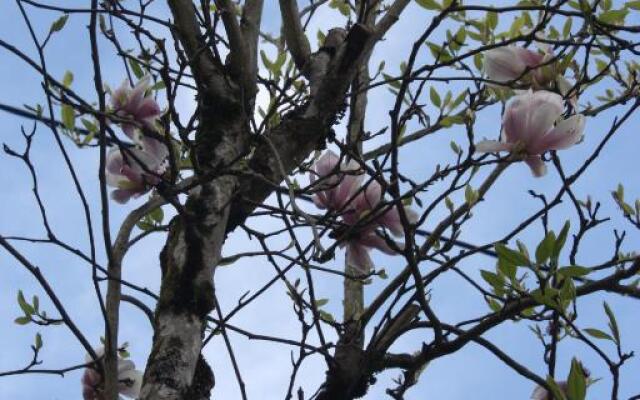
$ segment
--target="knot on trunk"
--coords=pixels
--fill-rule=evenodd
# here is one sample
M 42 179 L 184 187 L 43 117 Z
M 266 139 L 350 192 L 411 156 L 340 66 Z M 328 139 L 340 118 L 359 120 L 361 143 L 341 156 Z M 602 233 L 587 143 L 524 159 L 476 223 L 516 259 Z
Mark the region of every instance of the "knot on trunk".
M 345 324 L 345 330 L 336 347 L 335 356 L 327 372 L 327 377 L 325 383 L 316 400 L 350 400 L 362 397 L 366 394 L 369 386 L 375 380 L 370 369 L 367 355 L 363 348 L 363 336 L 358 323 L 355 321 L 350 321 Z
M 215 377 L 210 367 L 200 354 L 196 367 L 192 383 L 185 396 L 185 400 L 206 400 L 210 399 L 211 391 L 215 384 Z

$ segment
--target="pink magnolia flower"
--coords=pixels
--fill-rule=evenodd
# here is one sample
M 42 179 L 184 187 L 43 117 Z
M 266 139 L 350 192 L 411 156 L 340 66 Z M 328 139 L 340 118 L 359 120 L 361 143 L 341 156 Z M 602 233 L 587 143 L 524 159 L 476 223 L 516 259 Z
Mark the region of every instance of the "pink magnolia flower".
M 362 225 L 356 228 L 355 232 L 351 233 L 346 241 L 346 258 L 349 265 L 363 272 L 371 270 L 373 264 L 368 251 L 374 248 L 392 256 L 395 252 L 377 231 L 378 226 L 388 229 L 395 236 L 401 236 L 404 232 L 399 210 L 396 206 L 380 206 L 384 198 L 380 184 L 376 181 L 371 181 L 364 190 L 360 191 L 353 201 L 348 207 L 349 211 L 343 215 L 343 219 L 346 224 L 352 226 Z M 412 209 L 404 208 L 410 223 L 414 223 L 417 219 L 417 215 Z
M 512 46 L 505 46 L 489 50 L 485 53 L 484 60 L 484 71 L 488 79 L 499 82 L 507 82 L 522 78 L 527 69 L 534 71 L 534 78 L 539 79 L 542 77 L 542 71 L 539 69 L 532 70 L 540 65 L 545 61 L 546 55 L 539 52 L 520 47 Z
M 111 95 L 111 105 L 114 111 L 115 115 L 130 122 L 122 122 L 121 126 L 126 135 L 140 144 L 141 139 L 138 127 L 145 127 L 155 131 L 155 123 L 162 113 L 158 104 L 151 95 L 150 88 L 150 77 L 147 76 L 142 79 L 132 88 L 126 79 Z
M 399 210 L 395 205 L 382 205 L 383 197 L 382 188 L 376 180 L 370 182 L 363 190 L 360 186 L 365 175 L 356 173 L 359 169 L 358 163 L 354 161 L 340 164 L 338 155 L 328 150 L 316 163 L 310 176 L 310 182 L 322 188 L 314 196 L 313 201 L 319 208 L 334 211 L 342 211 L 341 217 L 346 226 L 351 228 L 341 247 L 346 247 L 346 258 L 349 265 L 363 272 L 369 271 L 373 266 L 369 251 L 374 248 L 391 255 L 395 254 L 394 250 L 390 247 L 384 237 L 378 233 L 377 229 L 382 227 L 387 229 L 395 236 L 401 236 L 404 232 Z M 409 209 L 405 209 L 410 222 L 416 222 L 417 214 Z
M 143 373 L 135 369 L 135 365 L 132 361 L 119 358 L 118 361 L 118 390 L 120 394 L 134 399 L 138 397 L 142 385 Z M 82 386 L 83 400 L 101 400 L 100 394 L 102 378 L 97 370 L 88 366 L 85 370 L 81 380 Z M 95 350 L 97 356 L 101 358 L 104 354 L 104 348 L 100 347 Z M 88 364 L 94 361 L 88 354 L 85 359 Z
M 585 122 L 584 116 L 580 114 L 573 115 L 565 119 L 561 118 L 564 108 L 563 98 L 557 94 L 543 90 L 534 92 L 530 90 L 513 98 L 507 106 L 503 118 L 501 141 L 484 140 L 476 144 L 476 151 L 481 152 L 516 151 L 522 150 L 526 155 L 525 162 L 529 165 L 535 177 L 545 176 L 546 168 L 541 156 L 545 151 L 565 149 L 575 144 L 582 138 Z
M 157 185 L 161 180 L 160 175 L 165 172 L 165 160 L 168 154 L 168 151 L 165 145 L 153 139 L 148 139 L 146 149 L 141 149 L 135 148 L 131 149 L 124 154 L 118 149 L 113 149 L 108 153 L 106 163 L 106 179 L 108 185 L 117 188 L 111 193 L 111 197 L 117 202 L 123 204 L 133 197 L 138 197 L 150 190 L 153 185 Z
M 363 174 L 358 174 L 359 167 L 358 163 L 352 160 L 348 163 L 344 163 L 340 164 L 339 158 L 336 154 L 329 150 L 315 163 L 313 171 L 310 175 L 310 182 L 317 185 L 321 190 L 316 193 L 313 197 L 314 204 L 319 208 L 335 211 L 341 211 L 348 201 L 353 198 L 359 187 L 363 178 Z

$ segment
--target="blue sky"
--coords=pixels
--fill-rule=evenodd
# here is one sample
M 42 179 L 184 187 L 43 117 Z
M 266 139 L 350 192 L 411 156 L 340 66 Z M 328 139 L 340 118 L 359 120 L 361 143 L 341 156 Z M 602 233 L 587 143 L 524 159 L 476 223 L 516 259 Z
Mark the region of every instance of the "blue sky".
M 624 182 L 628 199 L 640 197 L 640 182 L 636 165 L 640 116 L 635 114 L 611 142 L 606 151 L 574 186 L 579 199 L 589 194 L 602 204 L 602 213 L 612 220 L 586 238 L 578 261 L 588 266 L 611 258 L 613 229 L 629 229 L 625 250 L 636 250 L 640 235 L 625 224 L 608 192 Z M 457 400 L 527 399 L 534 387 L 481 348 L 471 344 L 456 354 L 436 361 L 427 368 L 420 383 L 409 392 L 407 400 L 431 398 Z M 7 345 L 0 358 L 0 371 L 18 368 L 29 362 L 34 335 L 41 331 L 44 340 L 43 367 L 59 368 L 83 361 L 84 351 L 65 327 L 43 328 L 13 325 L 12 320 L 20 314 L 14 298 L 19 288 L 29 297 L 37 293 L 44 309 L 55 315 L 52 305 L 30 275 L 5 252 L 0 252 L 0 336 Z M 552 196 L 561 183 L 553 173 L 542 179 L 534 179 L 524 164 L 509 167 L 482 204 L 478 206 L 461 239 L 483 244 L 499 238 L 540 207 L 528 194 L 529 189 Z M 58 237 L 87 252 L 86 226 L 74 188 L 49 130 L 39 125 L 32 152 L 51 223 Z M 56 248 L 15 243 L 40 268 L 87 337 L 97 344 L 103 329 L 88 265 Z M 250 399 L 283 399 L 290 373 L 290 348 L 231 335 Z M 0 234 L 42 237 L 43 230 L 24 164 L 0 153 Z M 69 69 L 75 74 L 74 90 L 92 100 L 93 84 L 87 30 L 88 16 L 71 16 L 64 31 L 53 39 L 46 50 L 51 74 L 60 78 Z M 265 334 L 298 339 L 300 332 L 283 285 L 277 284 L 260 300 L 234 317 L 231 323 Z M 0 379 L 0 398 L 23 399 L 80 399 L 79 371 L 65 377 L 29 375 Z M 232 266 L 218 269 L 215 282 L 223 311 L 231 309 L 245 292 L 256 290 L 273 277 L 273 269 L 262 259 L 243 259 Z M 486 312 L 486 305 L 462 280 L 453 275 L 440 278 L 433 287 L 433 306 L 444 321 L 455 322 Z M 597 295 L 579 302 L 581 327 L 607 327 L 601 304 L 605 297 L 618 316 L 625 350 L 639 349 L 640 341 L 635 331 L 640 321 L 637 304 L 625 298 Z M 454 128 L 408 146 L 402 151 L 403 171 L 416 179 L 431 175 L 437 163 L 453 162 L 449 141 L 465 139 L 463 130 Z M 0 102 L 18 106 L 43 101 L 40 79 L 24 63 L 0 49 Z M 408 55 L 413 39 L 434 15 L 413 5 L 371 58 L 373 69 L 384 59 L 388 74 L 397 73 L 399 62 Z M 508 323 L 487 333 L 485 337 L 498 343 L 504 351 L 539 374 L 544 374 L 541 349 L 529 329 L 529 323 Z M 164 239 L 158 234 L 136 245 L 125 259 L 124 278 L 157 292 L 159 285 L 158 252 Z M 79 151 L 68 140 L 64 143 L 78 172 L 91 208 L 96 237 L 100 244 L 97 151 L 86 149 Z M 133 360 L 142 367 L 149 352 L 151 332 L 147 320 L 138 310 L 123 304 L 121 339 L 130 343 Z M 568 340 L 559 352 L 559 376 L 565 376 L 572 356 L 581 358 L 596 377 L 606 378 L 594 385 L 588 399 L 606 398 L 610 384 L 605 366 L 586 347 Z M 620 110 L 613 110 L 587 122 L 584 143 L 559 154 L 566 168 L 571 172 L 591 153 Z M 239 398 L 238 388 L 222 340 L 216 340 L 205 350 L 216 374 L 215 398 Z M 14 2 L 0 2 L 0 37 L 35 56 L 34 50 Z M 372 91 L 367 128 L 374 132 L 388 124 L 388 111 L 393 99 L 384 88 Z M 340 316 L 341 282 L 333 276 L 316 275 L 315 282 L 318 297 L 331 299 L 326 309 Z M 20 151 L 24 146 L 19 127 L 31 128 L 31 124 L 6 114 L 0 114 L 1 141 Z M 298 381 L 308 395 L 318 387 L 324 375 L 324 363 L 317 357 L 306 362 L 300 372 Z M 125 77 L 121 63 L 108 57 L 112 48 L 102 41 L 104 81 L 116 86 Z M 632 359 L 622 372 L 621 399 L 640 393 L 637 383 L 640 361 Z M 476 135 L 496 138 L 500 114 L 497 108 L 478 116 Z M 225 256 L 259 247 L 240 232 L 230 236 L 224 248 Z M 327 28 L 341 17 L 334 12 L 325 10 L 318 13 L 309 28 L 313 43 L 318 27 Z M 381 400 L 399 371 L 382 374 L 367 398 Z M 566 203 L 551 212 L 552 229 L 559 230 L 566 219 L 576 219 L 575 213 Z M 393 351 L 414 351 L 425 338 L 423 333 L 413 333 L 394 345 Z M 57 15 L 30 10 L 41 39 Z M 478 278 L 480 269 L 493 269 L 493 259 L 478 257 L 460 266 Z M 111 203 L 111 227 L 115 231 L 127 212 L 143 200 L 123 206 Z M 541 224 L 535 224 L 518 236 L 532 250 L 541 238 Z M 376 254 L 374 260 L 391 275 L 402 267 L 400 259 Z M 267 8 L 263 25 L 266 31 L 276 32 L 280 23 L 275 6 Z M 193 99 L 183 95 L 178 104 L 184 115 L 194 107 Z M 439 208 L 425 223 L 426 228 L 434 226 L 447 211 Z M 376 280 L 366 290 L 370 300 L 385 282 Z M 255 226 L 273 229 L 273 222 L 263 219 L 251 222 Z M 438 85 L 439 91 L 460 89 L 457 85 Z M 285 246 L 288 240 L 277 238 L 271 244 Z M 337 266 L 343 262 L 340 252 L 333 262 Z M 609 354 L 615 349 L 604 344 Z M 433 192 L 423 196 L 428 202 Z M 473 181 L 477 185 L 483 173 Z

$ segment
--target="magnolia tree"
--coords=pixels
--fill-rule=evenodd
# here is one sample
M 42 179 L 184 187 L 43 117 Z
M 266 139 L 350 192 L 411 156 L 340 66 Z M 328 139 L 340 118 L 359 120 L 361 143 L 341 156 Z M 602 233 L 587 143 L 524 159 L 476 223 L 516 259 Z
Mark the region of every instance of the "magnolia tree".
M 38 383 L 38 374 L 63 375 L 65 384 L 85 399 L 197 400 L 228 396 L 216 391 L 237 384 L 236 398 L 334 399 L 434 397 L 425 381 L 441 360 L 475 347 L 504 366 L 498 378 L 485 374 L 497 392 L 514 382 L 526 388 L 522 398 L 584 400 L 595 389 L 601 398 L 617 399 L 638 393 L 632 318 L 622 310 L 638 298 L 640 203 L 623 185 L 638 183 L 634 162 L 614 155 L 616 138 L 637 128 L 640 99 L 640 1 L 528 0 L 493 6 L 480 2 L 448 0 L 279 0 L 141 0 L 85 2 L 18 0 L 3 4 L 7 24 L 20 26 L 22 36 L 0 35 L 1 56 L 29 71 L 41 90 L 36 99 L 22 108 L 3 93 L 1 109 L 19 118 L 22 130 L 4 130 L 3 172 L 11 170 L 22 200 L 3 204 L 1 240 L 3 272 L 18 270 L 31 276 L 30 284 L 11 288 L 11 300 L 2 304 L 16 319 L 10 330 L 36 339 L 28 350 L 3 357 L 3 382 Z M 43 175 L 53 171 L 71 183 L 74 196 L 45 193 Z M 78 274 L 49 268 L 45 250 L 84 265 Z M 71 365 L 62 365 L 46 351 L 68 342 L 74 340 Z M 61 274 L 90 300 L 78 300 L 56 286 Z M 466 374 L 447 369 L 450 379 L 464 383 L 464 375 L 484 374 L 477 366 Z M 35 210 L 19 222 L 10 216 L 26 203 Z M 72 232 L 60 235 L 61 218 L 78 221 Z M 277 377 L 280 387 L 261 388 L 265 372 Z M 245 340 L 270 351 L 247 356 Z M 21 234 L 31 219 L 40 229 Z M 514 356 L 524 346 L 534 355 Z M 43 154 L 59 159 L 44 166 Z M 36 151 L 40 139 L 53 145 Z M 478 398 L 469 386 L 463 398 Z M 144 272 L 126 274 L 143 263 Z

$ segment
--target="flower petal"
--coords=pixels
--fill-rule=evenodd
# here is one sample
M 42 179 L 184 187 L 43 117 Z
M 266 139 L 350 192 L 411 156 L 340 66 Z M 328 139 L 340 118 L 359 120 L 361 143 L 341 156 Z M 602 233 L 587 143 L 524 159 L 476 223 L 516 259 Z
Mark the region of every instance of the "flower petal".
M 507 142 L 512 143 L 516 143 L 521 141 L 528 144 L 537 137 L 543 135 L 552 127 L 554 123 L 561 115 L 564 109 L 562 97 L 558 94 L 542 90 L 534 92 L 530 90 L 520 95 L 515 96 L 507 106 L 505 111 L 503 120 L 504 136 Z
M 112 92 L 111 97 L 111 103 L 112 107 L 115 111 L 122 109 L 123 106 L 127 101 L 128 96 L 131 89 L 127 81 L 126 78 L 116 90 Z
M 312 198 L 313 203 L 319 208 L 322 209 L 330 208 L 328 203 L 327 198 L 324 192 L 317 192 Z
M 527 113 L 531 97 L 531 91 L 527 91 L 522 94 L 513 97 L 508 104 L 503 115 L 503 121 L 502 138 L 504 142 L 515 144 L 517 142 L 526 140 L 528 118 Z
M 535 144 L 533 154 L 541 154 L 546 151 L 551 150 L 559 150 L 568 148 L 577 143 L 582 138 L 585 125 L 585 118 L 582 114 L 577 114 L 559 122 L 558 124 L 545 135 L 540 138 Z
M 334 200 L 336 209 L 343 209 L 347 204 L 354 196 L 357 192 L 364 177 L 362 174 L 354 174 L 354 172 L 349 172 L 342 176 L 340 182 L 333 192 Z
M 370 181 L 364 190 L 360 192 L 354 200 L 354 207 L 359 214 L 373 210 L 379 203 L 382 198 L 382 186 L 375 180 Z
M 346 260 L 347 264 L 351 266 L 357 270 L 362 273 L 366 273 L 372 269 L 373 265 L 372 261 L 369 255 L 369 251 L 367 247 L 362 245 L 356 241 L 350 241 L 346 247 Z
M 526 64 L 515 54 L 514 47 L 508 46 L 491 49 L 485 53 L 484 62 L 484 71 L 488 79 L 499 82 L 507 82 L 516 79 L 522 74 L 526 67 Z
M 371 248 L 375 248 L 387 254 L 393 255 L 397 253 L 389 246 L 384 238 L 378 235 L 375 231 L 371 231 L 371 232 L 363 236 L 358 239 L 359 244 Z
M 324 177 L 328 175 L 334 171 L 339 162 L 339 157 L 334 153 L 331 150 L 327 150 L 318 160 L 314 165 L 314 170 L 318 177 Z
M 122 123 L 121 127 L 126 136 L 133 140 L 137 142 L 139 136 L 138 132 L 137 134 L 138 129 L 134 124 L 130 123 Z
M 129 94 L 127 101 L 123 109 L 127 112 L 133 116 L 137 116 L 137 113 L 142 103 L 146 96 L 146 90 L 148 89 L 150 76 L 146 76 L 139 81 Z
M 159 140 L 148 137 L 143 137 L 141 143 L 143 152 L 148 154 L 150 156 L 150 160 L 153 160 L 151 164 L 154 168 L 154 170 L 158 168 L 164 161 L 169 155 L 169 150 L 165 144 Z
M 119 358 L 117 367 L 118 375 L 118 376 L 132 370 L 135 370 L 135 364 L 133 361 L 125 359 L 120 359 Z
M 376 222 L 385 227 L 395 236 L 400 236 L 404 231 L 398 208 L 395 206 L 390 207 L 390 208 L 383 212 L 381 216 L 377 218 Z
M 548 393 L 546 389 L 541 386 L 537 386 L 532 394 L 530 399 L 533 400 L 548 400 Z
M 143 374 L 141 371 L 133 369 L 135 370 L 128 370 L 122 373 L 118 373 L 119 387 L 119 393 L 126 396 L 134 399 L 139 396 L 143 378 Z
M 136 111 L 135 118 L 138 120 L 143 121 L 148 123 L 150 119 L 154 119 L 161 114 L 160 108 L 154 98 L 148 97 L 143 100 L 139 106 Z
M 111 192 L 111 198 L 115 201 L 120 204 L 124 204 L 128 202 L 131 198 L 139 196 L 141 194 L 140 192 L 128 189 L 116 189 Z
M 483 140 L 475 144 L 475 151 L 481 153 L 495 152 L 506 151 L 510 151 L 513 147 L 511 143 L 507 143 L 499 141 L 491 140 Z
M 119 149 L 113 148 L 108 153 L 105 165 L 106 177 L 106 182 L 108 186 L 115 187 L 119 187 L 119 183 L 123 177 L 122 172 L 122 168 L 124 165 L 124 160 L 122 155 Z
M 530 50 L 522 47 L 514 47 L 513 53 L 518 59 L 528 67 L 532 68 L 536 67 L 542 63 L 544 58 L 545 58 L 545 54 L 535 51 Z
M 547 172 L 547 168 L 542 158 L 538 155 L 531 155 L 526 158 L 525 161 L 530 168 L 532 172 L 535 177 L 539 177 L 544 176 Z
M 562 114 L 564 109 L 563 98 L 559 94 L 543 90 L 533 92 L 530 104 L 530 108 L 525 112 L 529 115 L 528 132 L 528 137 L 531 138 L 537 135 L 541 135 L 547 132 L 554 123 Z

